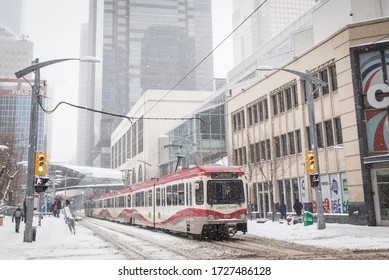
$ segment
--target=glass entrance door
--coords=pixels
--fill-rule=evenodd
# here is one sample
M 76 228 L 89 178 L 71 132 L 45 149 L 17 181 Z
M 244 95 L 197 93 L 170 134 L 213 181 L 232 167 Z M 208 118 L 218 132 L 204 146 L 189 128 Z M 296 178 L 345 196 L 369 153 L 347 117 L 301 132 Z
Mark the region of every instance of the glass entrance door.
M 375 212 L 377 223 L 377 225 L 389 226 L 389 169 L 373 169 L 372 174 L 373 172 L 373 181 L 374 203 Z

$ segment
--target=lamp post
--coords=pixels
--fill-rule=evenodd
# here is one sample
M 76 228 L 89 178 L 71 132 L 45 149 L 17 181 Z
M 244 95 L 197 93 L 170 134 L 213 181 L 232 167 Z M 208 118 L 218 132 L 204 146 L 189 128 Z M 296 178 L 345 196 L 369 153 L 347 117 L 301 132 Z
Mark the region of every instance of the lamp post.
M 34 177 L 35 155 L 37 144 L 37 135 L 38 129 L 37 125 L 38 121 L 38 99 L 41 98 L 40 94 L 40 68 L 54 64 L 70 60 L 75 60 L 91 62 L 98 62 L 97 58 L 87 57 L 82 58 L 73 58 L 57 59 L 39 63 L 39 59 L 35 60 L 32 65 L 16 72 L 15 75 L 17 79 L 21 78 L 33 72 L 34 72 L 35 76 L 34 84 L 32 85 L 31 104 L 30 122 L 29 139 L 28 165 L 27 174 L 27 190 L 25 200 L 25 209 L 26 207 L 25 220 L 26 224 L 24 234 L 24 242 L 32 242 L 34 238 L 33 229 L 32 227 L 33 219 L 34 184 Z
M 320 179 L 320 173 L 318 157 L 318 143 L 315 125 L 314 107 L 313 100 L 313 96 L 314 92 L 311 92 L 310 83 L 312 83 L 317 86 L 316 90 L 321 86 L 326 86 L 327 83 L 311 75 L 306 70 L 306 73 L 301 72 L 291 69 L 281 68 L 277 68 L 265 66 L 255 69 L 261 71 L 266 71 L 279 70 L 291 73 L 305 79 L 305 91 L 307 100 L 308 112 L 309 124 L 309 128 L 311 143 L 311 148 L 315 154 L 316 162 L 317 175 Z M 326 227 L 323 211 L 321 183 L 319 179 L 318 185 L 315 189 L 316 196 L 317 202 L 317 227 L 319 230 L 327 228 Z

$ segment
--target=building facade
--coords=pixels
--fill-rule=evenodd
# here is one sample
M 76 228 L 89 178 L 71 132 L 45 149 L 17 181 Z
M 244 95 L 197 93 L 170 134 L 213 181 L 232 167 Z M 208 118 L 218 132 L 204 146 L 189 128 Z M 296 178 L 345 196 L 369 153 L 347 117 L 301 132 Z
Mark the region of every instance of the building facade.
M 122 170 L 128 174 L 127 183 L 130 184 L 146 180 L 160 176 L 159 170 L 160 154 L 168 151 L 168 147 L 165 147 L 166 143 L 160 141 L 160 136 L 176 127 L 184 120 L 191 119 L 191 116 L 188 117 L 188 112 L 192 112 L 200 106 L 212 93 L 207 91 L 171 91 L 167 97 L 165 91 L 149 90 L 143 94 L 136 104 L 127 115 L 128 119 L 124 119 L 114 131 L 111 140 L 111 168 Z
M 318 161 L 320 168 L 320 179 L 324 217 L 326 221 L 368 225 L 388 225 L 387 206 L 387 188 L 385 183 L 387 163 L 382 159 L 378 162 L 371 160 L 367 165 L 363 159 L 375 152 L 368 149 L 368 132 L 362 119 L 373 120 L 371 127 L 376 127 L 378 117 L 373 113 L 361 113 L 360 101 L 367 97 L 356 97 L 359 89 L 366 84 L 365 71 L 357 74 L 360 64 L 362 69 L 368 67 L 366 63 L 354 64 L 350 58 L 360 54 L 352 48 L 362 44 L 375 44 L 387 35 L 389 28 L 389 18 L 382 18 L 348 25 L 286 64 L 279 68 L 290 69 L 316 77 L 327 83 L 323 88 L 310 85 L 314 98 L 315 131 L 318 139 Z M 286 203 L 288 212 L 293 212 L 292 204 L 297 197 L 304 203 L 305 210 L 317 212 L 316 192 L 312 187 L 306 168 L 306 152 L 312 149 L 309 134 L 309 124 L 307 100 L 305 94 L 305 81 L 302 77 L 282 70 L 270 72 L 270 73 L 253 85 L 243 89 L 241 93 L 232 96 L 227 102 L 228 123 L 231 128 L 229 135 L 229 151 L 231 163 L 244 167 L 249 180 L 251 210 L 261 217 L 266 217 L 271 213 L 277 211 L 281 201 Z M 377 51 L 380 55 L 378 61 L 383 62 L 387 57 L 385 51 L 374 50 L 377 58 Z M 372 172 L 371 164 L 380 169 Z M 387 68 L 376 66 L 376 71 Z M 379 152 L 388 152 L 384 146 Z M 377 136 L 382 143 L 382 137 Z
M 102 58 L 102 66 L 95 69 L 93 74 L 95 82 L 89 94 L 95 95 L 89 99 L 95 109 L 118 114 L 126 115 L 146 90 L 150 89 L 179 90 L 202 90 L 213 79 L 213 60 L 211 55 L 200 65 L 194 67 L 212 51 L 212 24 L 211 1 L 205 0 L 147 1 L 143 0 L 131 1 L 127 0 L 109 1 L 90 1 L 90 38 L 91 54 Z M 95 114 L 94 121 L 87 126 L 94 130 L 93 139 L 90 144 L 92 153 L 89 159 L 94 166 L 106 167 L 110 166 L 110 135 L 122 119 L 105 115 Z

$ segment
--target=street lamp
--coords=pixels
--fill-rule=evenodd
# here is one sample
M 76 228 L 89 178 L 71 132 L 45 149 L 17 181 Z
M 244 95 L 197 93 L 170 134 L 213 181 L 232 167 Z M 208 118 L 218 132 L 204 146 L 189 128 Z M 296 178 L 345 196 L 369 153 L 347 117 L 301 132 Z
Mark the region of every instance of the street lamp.
M 261 71 L 266 71 L 279 70 L 291 73 L 305 79 L 305 89 L 307 101 L 309 122 L 309 128 L 311 143 L 311 147 L 315 155 L 316 161 L 317 175 L 320 179 L 320 172 L 318 158 L 318 143 L 316 131 L 315 126 L 315 118 L 314 113 L 313 94 L 311 91 L 310 82 L 317 86 L 316 90 L 321 86 L 326 86 L 327 83 L 317 78 L 310 75 L 308 71 L 305 73 L 297 71 L 292 69 L 280 68 L 276 68 L 267 66 L 263 66 L 256 69 L 256 70 Z M 316 196 L 317 202 L 317 226 L 318 230 L 325 229 L 326 226 L 323 212 L 322 197 L 321 183 L 319 178 L 318 186 L 315 189 Z
M 33 219 L 34 185 L 34 178 L 35 154 L 37 146 L 37 136 L 38 130 L 37 126 L 38 120 L 38 99 L 41 98 L 40 94 L 40 68 L 54 64 L 70 60 L 76 60 L 90 62 L 98 62 L 97 58 L 87 57 L 82 58 L 73 58 L 57 59 L 39 63 L 39 59 L 35 60 L 32 65 L 16 72 L 15 75 L 17 79 L 21 78 L 34 71 L 35 77 L 34 85 L 32 85 L 31 104 L 30 122 L 29 139 L 28 165 L 27 174 L 27 189 L 25 201 L 26 208 L 25 219 L 26 224 L 24 234 L 24 242 L 32 242 L 34 238 L 33 229 L 32 227 Z

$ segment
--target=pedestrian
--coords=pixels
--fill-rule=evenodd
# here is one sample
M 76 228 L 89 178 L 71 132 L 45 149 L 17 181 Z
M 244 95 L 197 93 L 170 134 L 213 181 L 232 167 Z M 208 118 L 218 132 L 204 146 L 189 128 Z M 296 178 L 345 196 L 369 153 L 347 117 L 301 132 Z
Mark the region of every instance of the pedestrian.
M 280 210 L 281 218 L 279 219 L 286 219 L 286 206 L 284 202 L 281 202 L 280 206 Z
M 294 204 L 293 207 L 295 211 L 297 216 L 301 216 L 301 212 L 303 208 L 303 206 L 301 202 L 300 203 L 299 199 L 296 199 Z
M 19 205 L 13 214 L 12 218 L 12 222 L 16 221 L 15 222 L 15 232 L 19 233 L 20 223 L 20 222 L 24 220 L 24 214 L 21 208 L 20 209 Z

